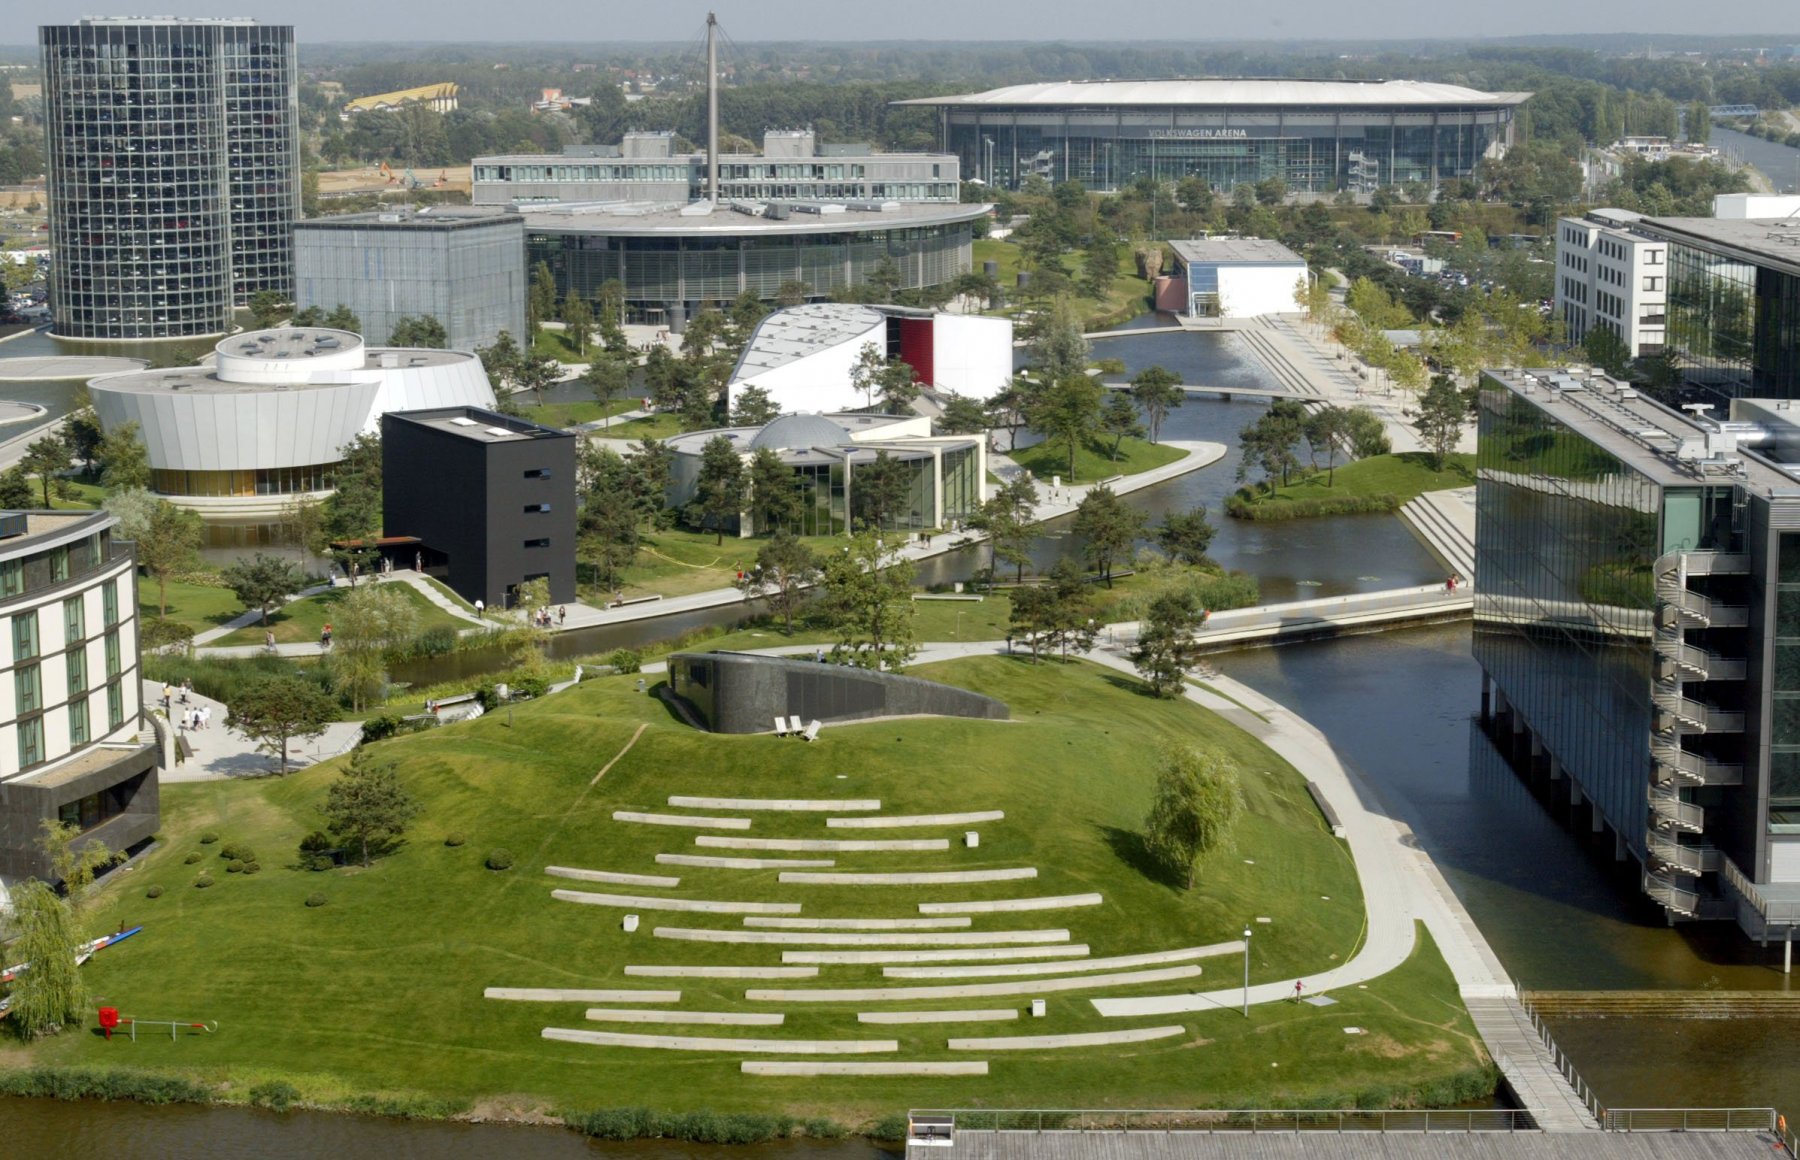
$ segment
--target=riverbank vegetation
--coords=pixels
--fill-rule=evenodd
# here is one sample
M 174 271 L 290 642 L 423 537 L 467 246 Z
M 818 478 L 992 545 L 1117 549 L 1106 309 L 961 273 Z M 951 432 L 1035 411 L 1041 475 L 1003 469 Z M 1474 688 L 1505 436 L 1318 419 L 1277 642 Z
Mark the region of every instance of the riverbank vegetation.
M 1320 470 L 1295 473 L 1287 484 L 1242 488 L 1226 501 L 1226 511 L 1231 517 L 1256 520 L 1280 520 L 1368 512 L 1392 512 L 1424 492 L 1469 486 L 1474 482 L 1474 455 L 1463 453 L 1448 454 L 1442 471 L 1433 469 L 1432 457 L 1426 452 L 1406 452 L 1361 459 L 1336 468 L 1333 474 Z
M 501 714 L 375 745 L 421 808 L 403 844 L 368 868 L 306 869 L 300 854 L 341 761 L 275 779 L 166 785 L 162 841 L 127 873 L 113 875 L 91 904 L 94 929 L 143 923 L 145 934 L 85 966 L 90 987 L 124 1009 L 218 1021 L 219 1033 L 177 1041 L 144 1037 L 130 1047 L 133 1067 L 243 1101 L 262 1085 L 288 1084 L 291 1104 L 337 1105 L 352 1097 L 455 1111 L 504 1088 L 532 1108 L 575 1115 L 602 1106 L 819 1117 L 865 1127 L 893 1108 L 861 1080 L 742 1078 L 735 1054 L 668 1054 L 543 1041 L 543 1026 L 581 1026 L 583 1004 L 500 1003 L 481 997 L 484 986 L 630 986 L 624 963 L 774 961 L 771 951 L 619 935 L 614 912 L 551 900 L 547 864 L 650 872 L 656 853 L 687 845 L 682 833 L 610 821 L 611 810 L 659 806 L 672 793 L 876 796 L 892 814 L 981 807 L 1007 811 L 958 866 L 1038 866 L 1033 895 L 1100 891 L 1106 904 L 1056 915 L 1100 956 L 1227 941 L 1250 913 L 1270 917 L 1252 944 L 1252 979 L 1270 981 L 1348 961 L 1362 936 L 1362 902 L 1351 858 L 1311 806 L 1299 774 L 1255 739 L 1191 703 L 1150 698 L 1135 680 L 1085 663 L 1031 665 L 1022 658 L 982 657 L 920 668 L 919 673 L 1001 698 L 1011 722 L 934 718 L 831 727 L 813 744 L 695 732 L 625 677 L 602 678 Z M 1394 974 L 1336 993 L 1337 1007 L 1267 1004 L 1246 1021 L 1232 1009 L 1176 1017 L 1188 1034 L 1121 1054 L 1058 1053 L 998 1061 L 989 1079 L 919 1079 L 908 1098 L 955 1107 L 997 1101 L 1026 1105 L 1311 1106 L 1434 1101 L 1442 1084 L 1492 1087 L 1450 974 L 1428 941 Z M 1154 867 L 1141 844 L 1154 778 L 1142 754 L 1175 740 L 1213 750 L 1240 769 L 1245 803 L 1231 847 L 1203 859 L 1192 891 Z M 682 870 L 681 897 L 787 899 L 774 871 Z M 122 1041 L 75 1033 L 32 1045 L 21 1064 L 96 1070 L 116 1063 Z M 905 913 L 917 890 L 809 886 L 806 914 Z M 854 1004 L 791 1004 L 780 1037 L 847 1038 Z M 742 983 L 684 978 L 681 1006 L 707 1010 L 769 1009 L 744 999 Z M 1043 1033 L 1117 1029 L 1080 999 L 1052 999 Z M 223 844 L 258 851 L 262 873 L 211 874 L 212 889 L 193 889 Z M 906 1057 L 945 1058 L 942 1032 L 899 1030 Z M 758 833 L 809 835 L 818 818 L 756 817 Z M 878 982 L 878 968 L 830 967 L 828 985 Z M 914 869 L 917 855 L 867 855 L 854 868 Z M 1238 968 L 1231 957 L 1204 963 L 1230 981 Z M 500 849 L 515 855 L 510 870 L 488 869 Z

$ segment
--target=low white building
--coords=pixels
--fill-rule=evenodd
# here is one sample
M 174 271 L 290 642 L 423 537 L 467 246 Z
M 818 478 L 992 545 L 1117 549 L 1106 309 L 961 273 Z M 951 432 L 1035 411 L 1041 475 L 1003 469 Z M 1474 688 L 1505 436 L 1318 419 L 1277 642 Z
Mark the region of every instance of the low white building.
M 377 434 L 384 413 L 458 406 L 493 408 L 496 396 L 476 355 L 433 349 L 367 347 L 355 333 L 321 328 L 280 328 L 238 334 L 216 343 L 213 365 L 115 373 L 90 380 L 89 391 L 102 428 L 110 433 L 126 421 L 138 424 L 152 472 L 152 490 L 209 518 L 275 517 L 298 497 L 315 498 L 328 494 L 344 448 L 360 434 Z
M 1715 195 L 1713 217 L 1721 219 L 1755 219 L 1800 217 L 1800 195 L 1777 194 L 1735 193 Z
M 1157 305 L 1192 317 L 1247 318 L 1301 311 L 1295 295 L 1299 283 L 1309 277 L 1305 259 L 1278 242 L 1256 238 L 1221 238 L 1172 241 L 1170 245 L 1176 260 L 1176 275 L 1158 289 Z
M 1666 341 L 1667 243 L 1641 234 L 1634 228 L 1644 215 L 1630 211 L 1604 208 L 1593 210 L 1581 217 L 1564 217 L 1558 223 L 1556 242 L 1555 310 L 1565 324 L 1567 341 L 1581 343 L 1595 327 L 1604 327 L 1622 338 L 1631 357 L 1660 354 Z
M 873 346 L 884 359 L 907 361 L 918 383 L 933 389 L 986 400 L 1005 388 L 1014 371 L 1011 320 L 900 307 L 822 303 L 792 307 L 774 312 L 760 323 L 747 344 L 727 388 L 733 408 L 744 388 L 764 389 L 781 412 L 849 411 L 865 408 L 875 402 L 855 390 L 850 377 L 865 348 Z

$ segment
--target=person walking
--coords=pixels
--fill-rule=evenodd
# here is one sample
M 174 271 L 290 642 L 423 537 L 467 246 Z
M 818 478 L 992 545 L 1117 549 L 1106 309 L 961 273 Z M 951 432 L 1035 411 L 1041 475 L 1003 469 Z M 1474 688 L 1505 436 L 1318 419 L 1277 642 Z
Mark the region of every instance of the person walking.
M 559 606 L 557 612 L 557 616 L 558 628 L 566 624 L 567 611 L 565 606 Z
M 478 619 L 484 619 L 484 614 L 485 605 L 483 599 L 477 598 L 474 602 L 474 608 Z
M 1300 1002 L 1302 998 L 1303 988 L 1303 980 L 1296 979 L 1293 1000 L 1296 1004 Z
M 264 649 L 272 654 L 277 651 L 275 636 L 272 630 L 265 630 Z

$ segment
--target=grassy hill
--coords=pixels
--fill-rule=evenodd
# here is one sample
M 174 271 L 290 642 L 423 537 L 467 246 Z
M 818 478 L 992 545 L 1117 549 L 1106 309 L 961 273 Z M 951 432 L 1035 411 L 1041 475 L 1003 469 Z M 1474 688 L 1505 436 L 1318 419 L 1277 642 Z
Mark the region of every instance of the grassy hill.
M 625 935 L 616 910 L 551 900 L 551 888 L 660 894 L 546 877 L 545 865 L 681 875 L 678 898 L 801 900 L 805 917 L 916 915 L 918 901 L 1102 892 L 1104 906 L 976 917 L 974 930 L 1066 927 L 1098 957 L 1228 941 L 1256 918 L 1252 978 L 1266 981 L 1348 960 L 1362 938 L 1362 903 L 1347 848 L 1327 832 L 1297 773 L 1250 736 L 1192 704 L 1152 699 L 1134 680 L 1085 663 L 1060 666 L 990 656 L 918 670 L 1006 700 L 1014 720 L 907 719 L 827 728 L 818 742 L 697 733 L 627 678 L 608 678 L 474 722 L 380 744 L 425 808 L 405 847 L 369 868 L 313 872 L 291 865 L 335 771 L 323 766 L 283 779 L 165 786 L 165 842 L 136 868 L 115 876 L 91 912 L 96 930 L 142 922 L 145 933 L 84 967 L 93 993 L 131 1016 L 219 1021 L 214 1036 L 107 1041 L 71 1032 L 11 1058 L 47 1063 L 170 1069 L 241 1094 L 261 1080 L 286 1079 L 316 1103 L 342 1102 L 358 1093 L 416 1093 L 462 1106 L 492 1097 L 510 1106 L 572 1111 L 626 1105 L 827 1115 L 854 1125 L 911 1106 L 1258 1106 L 1399 1100 L 1460 1098 L 1481 1081 L 1479 1050 L 1449 974 L 1427 941 L 1406 968 L 1321 1008 L 1291 1005 L 1148 1020 L 1100 1020 L 1083 995 L 1051 994 L 1048 1018 L 952 1027 L 859 1027 L 852 1014 L 872 1005 L 747 1002 L 744 987 L 876 985 L 879 967 L 827 966 L 818 979 L 776 983 L 626 978 L 626 963 L 776 964 L 780 948 L 656 940 L 652 926 L 741 928 L 738 917 L 645 912 L 641 930 Z M 690 830 L 615 823 L 614 808 L 665 809 L 669 794 L 880 798 L 887 813 L 1004 808 L 975 851 L 837 854 L 839 870 L 1039 867 L 1035 881 L 952 887 L 867 888 L 778 885 L 775 872 L 657 866 L 656 852 L 695 851 Z M 797 1038 L 899 1038 L 902 1058 L 992 1058 L 989 1077 L 936 1079 L 776 1079 L 739 1076 L 738 1056 L 638 1050 L 543 1041 L 544 1026 L 681 1034 Z M 1241 764 L 1248 808 L 1232 849 L 1212 855 L 1190 893 L 1148 867 L 1139 838 L 1159 746 L 1178 740 L 1219 746 Z M 484 987 L 678 987 L 687 1010 L 788 1010 L 784 1027 L 650 1027 L 583 1024 L 586 1004 L 485 1001 Z M 1053 1034 L 1178 1022 L 1182 1037 L 1118 1049 L 980 1055 L 946 1051 L 946 1035 Z M 751 836 L 828 836 L 820 815 L 755 814 Z M 1236 986 L 1241 958 L 1205 959 L 1205 978 L 1137 988 L 1152 993 Z M 217 853 L 226 842 L 252 846 L 264 870 L 227 875 Z M 494 873 L 482 861 L 496 847 L 516 856 L 513 869 Z M 943 831 L 834 831 L 830 836 L 935 836 Z M 217 885 L 191 885 L 208 868 Z

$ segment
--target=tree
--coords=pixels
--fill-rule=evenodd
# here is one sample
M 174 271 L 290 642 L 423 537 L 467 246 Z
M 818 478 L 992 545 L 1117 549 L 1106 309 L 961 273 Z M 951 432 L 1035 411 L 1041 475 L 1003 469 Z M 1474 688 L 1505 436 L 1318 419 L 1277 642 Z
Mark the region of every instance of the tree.
M 723 533 L 727 525 L 737 520 L 745 508 L 748 485 L 741 456 L 730 440 L 723 435 L 711 437 L 703 446 L 694 499 L 688 508 L 687 519 L 698 528 L 715 530 L 717 544 L 722 544 Z
M 430 315 L 404 316 L 396 320 L 390 329 L 388 340 L 389 346 L 433 349 L 445 349 L 448 345 L 448 336 L 442 322 Z
M 751 427 L 761 427 L 773 421 L 781 413 L 766 389 L 760 386 L 752 385 L 741 388 L 730 419 L 734 426 Z
M 1627 373 L 1631 359 L 1629 346 L 1610 326 L 1596 325 L 1589 330 L 1582 341 L 1582 349 L 1588 360 L 1614 378 L 1623 378 Z
M 573 344 L 578 355 L 585 355 L 594 330 L 594 314 L 591 306 L 582 298 L 571 296 L 563 301 L 561 313 L 565 328 L 565 340 Z
M 22 1038 L 29 1039 L 58 1033 L 64 1026 L 79 1024 L 84 1018 L 89 999 L 74 950 L 81 942 L 81 931 L 70 903 L 41 881 L 29 879 L 11 888 L 11 899 L 18 936 L 6 949 L 9 960 L 31 964 L 11 985 L 10 1024 Z
M 221 571 L 221 578 L 246 608 L 260 611 L 262 624 L 267 625 L 270 607 L 280 604 L 304 588 L 306 580 L 300 568 L 287 560 L 257 552 L 252 559 L 239 561 Z
M 1111 238 L 1096 236 L 1090 243 L 1084 254 L 1082 283 L 1084 291 L 1092 298 L 1103 300 L 1107 297 L 1118 275 L 1118 256 L 1117 245 Z
M 950 391 L 945 398 L 942 414 L 934 425 L 935 433 L 941 435 L 970 435 L 983 433 L 988 428 L 988 414 L 981 401 Z
M 1035 483 L 1029 475 L 1020 473 L 1011 480 L 1001 484 L 970 521 L 971 526 L 988 534 L 991 550 L 990 571 L 997 571 L 1000 561 L 1016 566 L 1018 580 L 1022 581 L 1024 568 L 1030 559 L 1029 549 L 1036 536 L 1033 515 L 1039 497 Z
M 864 396 L 866 409 L 873 409 L 875 396 L 882 386 L 882 372 L 885 367 L 885 359 L 875 344 L 871 342 L 862 346 L 851 368 L 850 382 L 853 389 Z
M 1704 145 L 1710 140 L 1711 122 L 1710 110 L 1704 101 L 1696 100 L 1687 107 L 1684 127 L 1687 140 L 1692 143 Z
M 361 711 L 381 696 L 386 684 L 385 664 L 388 653 L 410 640 L 417 632 L 418 614 L 413 604 L 398 588 L 369 583 L 349 590 L 336 605 L 333 641 L 329 667 L 334 686 L 341 694 L 348 694 L 354 711 Z
M 251 312 L 255 329 L 266 329 L 274 326 L 291 311 L 291 304 L 285 295 L 276 290 L 262 290 L 249 295 L 248 307 Z
M 16 511 L 30 508 L 35 500 L 35 493 L 28 475 L 22 465 L 16 465 L 0 473 L 0 509 L 12 510 Z
M 1358 406 L 1349 409 L 1346 413 L 1346 436 L 1350 443 L 1352 455 L 1358 459 L 1387 454 L 1391 452 L 1391 443 L 1382 420 L 1370 408 Z
M 1349 441 L 1350 423 L 1349 413 L 1346 409 L 1332 405 L 1328 405 L 1310 414 L 1305 421 L 1304 432 L 1307 443 L 1314 453 L 1323 452 L 1327 457 L 1328 487 L 1334 485 L 1335 461 L 1345 444 Z
M 603 427 L 610 427 L 610 406 L 615 399 L 624 395 L 629 388 L 629 369 L 624 361 L 609 354 L 596 356 L 581 377 L 583 384 L 587 386 L 603 410 Z
M 148 523 L 136 545 L 137 561 L 147 574 L 158 583 L 159 616 L 166 617 L 166 583 L 171 576 L 192 566 L 203 539 L 204 527 L 197 513 L 178 508 L 165 500 L 159 500 L 152 509 Z
M 1159 768 L 1153 803 L 1145 822 L 1145 845 L 1154 857 L 1173 876 L 1185 881 L 1185 887 L 1192 890 L 1200 860 L 1227 840 L 1244 807 L 1237 766 L 1218 751 L 1178 745 L 1166 753 Z
M 915 467 L 908 462 L 892 458 L 887 450 L 878 450 L 873 461 L 856 465 L 850 471 L 849 486 L 851 506 L 856 526 L 880 530 L 889 526 L 906 513 Z
M 101 467 L 101 484 L 108 491 L 131 487 L 148 488 L 152 480 L 147 452 L 139 435 L 139 426 L 134 420 L 119 425 L 105 435 L 98 450 Z
M 640 542 L 638 527 L 639 517 L 631 487 L 631 468 L 619 454 L 608 448 L 586 443 L 581 453 L 580 484 L 584 499 L 578 516 L 579 554 L 593 561 L 601 586 L 610 591 L 620 587 L 620 572 L 631 564 L 637 555 Z
M 1271 491 L 1279 484 L 1286 484 L 1289 472 L 1299 463 L 1294 452 L 1304 432 L 1306 413 L 1301 405 L 1291 400 L 1276 399 L 1263 414 L 1240 432 L 1241 457 L 1237 469 L 1237 479 L 1244 480 L 1252 468 L 1261 470 Z
M 153 493 L 143 488 L 126 488 L 109 493 L 102 502 L 102 509 L 119 520 L 114 534 L 119 538 L 135 542 L 141 540 L 149 526 L 151 516 L 157 504 L 163 501 Z
M 884 411 L 889 414 L 900 415 L 907 414 L 920 393 L 920 387 L 916 380 L 914 368 L 903 360 L 896 360 L 885 363 L 878 375 L 878 388 Z
M 1067 453 L 1067 479 L 1072 482 L 1076 477 L 1076 456 L 1078 451 L 1094 434 L 1100 423 L 1102 388 L 1088 374 L 1078 372 L 1064 376 L 1052 383 L 1033 407 L 1029 419 L 1031 428 L 1042 435 L 1047 443 L 1064 445 Z
M 1062 651 L 1064 657 L 1071 646 L 1081 653 L 1092 648 L 1096 630 L 1088 587 L 1074 562 L 1065 557 L 1052 569 L 1047 583 L 1013 589 L 1011 596 L 1011 626 L 1015 634 L 1032 646 L 1033 664 L 1038 661 L 1040 648 Z
M 476 353 L 486 374 L 498 393 L 502 393 L 511 387 L 516 376 L 521 355 L 520 348 L 509 331 L 502 329 L 497 334 L 495 340 L 491 345 L 478 347 Z
M 790 529 L 802 521 L 803 503 L 798 480 L 793 470 L 771 448 L 759 448 L 752 455 L 748 470 L 748 508 L 752 515 L 754 531 L 759 534 Z
M 259 749 L 279 758 L 279 773 L 285 774 L 289 767 L 289 747 L 292 742 L 317 739 L 338 715 L 338 704 L 313 681 L 296 676 L 274 676 L 260 679 L 245 686 L 231 704 L 228 724 L 254 742 Z
M 912 563 L 899 554 L 898 547 L 886 545 L 872 529 L 858 532 L 841 552 L 828 554 L 821 562 L 823 594 L 821 605 L 838 639 L 840 649 L 847 650 L 853 663 L 865 667 L 898 670 L 917 652 L 913 621 L 914 607 L 911 599 L 915 570 Z
M 1186 513 L 1171 511 L 1167 512 L 1157 532 L 1157 544 L 1170 558 L 1184 564 L 1198 566 L 1207 563 L 1207 552 L 1216 530 L 1207 519 L 1203 504 Z
M 51 481 L 73 465 L 68 443 L 61 435 L 51 434 L 37 439 L 28 446 L 20 464 L 28 473 L 38 477 L 42 488 L 44 509 L 49 509 L 51 505 Z
M 771 609 L 783 617 L 783 633 L 792 636 L 793 616 L 801 601 L 805 589 L 817 581 L 820 571 L 817 557 L 807 545 L 783 527 L 759 550 L 753 571 L 747 574 L 742 584 L 746 597 L 766 599 Z
M 1082 333 L 1081 321 L 1072 301 L 1067 296 L 1058 296 L 1034 323 L 1027 350 L 1031 365 L 1043 382 L 1056 383 L 1069 375 L 1084 373 L 1090 346 Z
M 1131 654 L 1132 662 L 1160 697 L 1176 697 L 1182 691 L 1186 670 L 1196 663 L 1200 655 L 1196 635 L 1208 615 L 1193 592 L 1178 589 L 1160 595 L 1153 601 L 1146 617 L 1140 626 L 1138 641 Z
M 1077 507 L 1072 528 L 1074 534 L 1083 539 L 1085 556 L 1112 588 L 1112 567 L 1115 560 L 1125 557 L 1144 528 L 1147 518 L 1146 513 L 1125 503 L 1107 486 L 1101 484 L 1091 489 Z
M 667 505 L 668 492 L 672 477 L 674 453 L 667 443 L 648 437 L 633 445 L 625 460 L 629 473 L 631 494 L 640 519 L 648 525 L 666 527 L 672 518 Z
M 1433 377 L 1430 387 L 1421 398 L 1413 419 L 1413 425 L 1433 458 L 1434 470 L 1442 472 L 1448 454 L 1455 449 L 1460 439 L 1467 412 L 1466 404 L 1450 377 L 1439 375 Z
M 534 345 L 542 324 L 554 315 L 558 298 L 555 278 L 547 262 L 539 261 L 534 265 L 527 297 L 527 320 L 526 347 Z
M 328 328 L 347 331 L 361 335 L 362 323 L 358 315 L 347 305 L 340 303 L 324 316 L 323 325 Z
M 527 352 L 521 356 L 516 371 L 516 382 L 520 390 L 530 390 L 539 405 L 543 403 L 542 392 L 544 388 L 555 383 L 562 372 L 561 364 L 551 356 L 535 352 Z
M 1139 372 L 1131 381 L 1130 395 L 1149 422 L 1151 442 L 1157 442 L 1160 436 L 1160 428 L 1169 410 L 1179 407 L 1185 399 L 1185 390 L 1181 387 L 1179 376 L 1159 365 L 1152 365 Z
M 1128 394 L 1123 391 L 1109 391 L 1100 418 L 1100 429 L 1114 438 L 1110 453 L 1111 460 L 1118 461 L 1124 437 L 1141 438 L 1145 435 L 1145 429 L 1139 419 L 1137 410 Z
M 419 814 L 421 808 L 402 785 L 394 762 L 383 760 L 367 747 L 358 747 L 348 764 L 329 788 L 321 810 L 330 832 L 344 842 L 354 844 L 359 851 L 361 866 L 370 866 L 372 854 L 388 849 L 404 834 L 407 824 Z
M 777 306 L 786 308 L 803 304 L 812 293 L 812 287 L 803 281 L 788 280 L 781 283 L 776 292 L 775 301 Z

